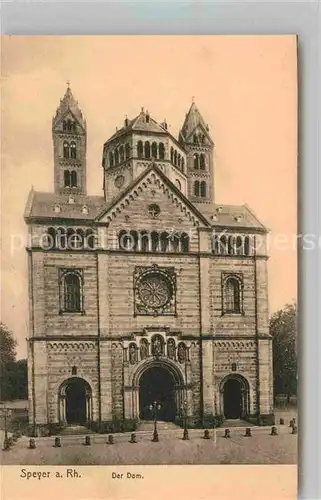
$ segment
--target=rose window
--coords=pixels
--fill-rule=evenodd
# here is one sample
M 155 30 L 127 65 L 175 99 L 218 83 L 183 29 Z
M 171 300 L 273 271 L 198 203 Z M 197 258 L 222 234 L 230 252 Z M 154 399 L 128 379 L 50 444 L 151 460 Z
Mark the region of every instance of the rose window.
M 138 289 L 138 293 L 141 300 L 148 308 L 157 309 L 165 307 L 171 299 L 173 292 L 171 284 L 168 279 L 164 276 L 159 274 L 153 273 L 155 274 L 149 274 L 143 278 L 139 284 Z

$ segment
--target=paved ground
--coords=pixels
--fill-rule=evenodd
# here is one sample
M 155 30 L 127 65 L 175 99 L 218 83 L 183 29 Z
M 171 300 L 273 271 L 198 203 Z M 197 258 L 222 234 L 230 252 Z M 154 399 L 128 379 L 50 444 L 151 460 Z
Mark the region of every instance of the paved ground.
M 239 427 L 228 421 L 216 431 L 216 439 L 212 430 L 210 431 L 211 439 L 206 441 L 202 438 L 204 430 L 189 430 L 190 441 L 182 441 L 182 429 L 175 427 L 171 428 L 160 425 L 160 443 L 151 442 L 153 424 L 148 422 L 137 434 L 137 444 L 129 444 L 130 434 L 114 434 L 115 445 L 106 445 L 107 436 L 97 434 L 91 435 L 92 446 L 83 446 L 84 436 L 61 436 L 62 448 L 53 448 L 54 438 L 36 438 L 37 449 L 33 450 L 28 449 L 29 438 L 23 437 L 8 451 L 1 451 L 0 461 L 3 465 L 10 464 L 33 465 L 118 465 L 196 464 L 297 464 L 297 436 L 291 434 L 288 425 L 293 416 L 298 421 L 296 408 L 283 409 L 275 410 L 276 422 L 280 434 L 276 437 L 270 436 L 270 427 L 251 427 L 253 436 L 248 438 L 244 436 L 244 426 L 249 425 L 244 422 L 240 422 Z M 232 438 L 226 440 L 223 436 L 225 427 L 230 427 Z M 280 418 L 284 418 L 285 426 L 278 426 Z M 3 443 L 3 431 L 0 431 L 0 439 Z M 17 411 L 22 410 L 18 405 Z
M 252 437 L 244 437 L 244 430 L 233 431 L 231 439 L 226 439 L 218 432 L 215 440 L 212 432 L 209 440 L 202 439 L 201 431 L 190 432 L 190 441 L 184 441 L 173 432 L 165 431 L 161 434 L 159 443 L 152 443 L 150 433 L 137 434 L 137 444 L 129 444 L 127 435 L 115 435 L 115 445 L 106 445 L 106 436 L 92 437 L 92 446 L 84 446 L 83 438 L 73 437 L 61 439 L 62 448 L 53 448 L 53 438 L 41 438 L 36 440 L 37 446 L 35 450 L 28 449 L 28 438 L 21 438 L 10 451 L 1 451 L 1 461 L 3 465 L 9 464 L 38 465 L 123 465 L 190 464 L 295 464 L 297 459 L 297 436 L 290 434 L 287 428 L 283 427 L 279 436 L 269 436 L 270 428 L 260 429 L 256 432 L 254 428 Z

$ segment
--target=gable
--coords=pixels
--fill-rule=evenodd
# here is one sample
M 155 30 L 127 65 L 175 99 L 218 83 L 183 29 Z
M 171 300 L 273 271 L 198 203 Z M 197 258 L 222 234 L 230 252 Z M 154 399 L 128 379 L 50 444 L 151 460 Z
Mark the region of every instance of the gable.
M 111 227 L 125 225 L 134 228 L 149 229 L 154 228 L 168 230 L 173 226 L 179 225 L 183 230 L 200 227 L 211 227 L 205 218 L 183 195 L 155 165 L 148 170 L 139 178 L 103 213 L 97 218 L 97 222 L 104 223 Z M 159 216 L 153 218 L 149 211 L 151 205 L 157 205 L 160 210 Z
M 79 126 L 84 133 L 85 131 L 83 125 L 72 111 L 71 111 L 69 107 L 66 112 L 62 114 L 61 115 L 58 120 L 54 123 L 53 130 L 54 131 L 59 132 L 63 131 L 62 122 L 69 119 L 75 122 L 76 122 L 77 126 Z M 79 132 L 78 130 L 77 133 Z

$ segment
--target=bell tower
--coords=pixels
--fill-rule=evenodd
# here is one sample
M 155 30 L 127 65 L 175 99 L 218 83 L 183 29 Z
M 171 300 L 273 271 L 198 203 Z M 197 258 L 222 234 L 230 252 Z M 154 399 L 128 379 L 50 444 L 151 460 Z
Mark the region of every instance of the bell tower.
M 86 122 L 78 105 L 78 101 L 75 100 L 69 86 L 70 82 L 67 82 L 67 89 L 64 97 L 60 100 L 60 104 L 52 121 L 52 129 L 54 160 L 54 187 L 55 193 L 64 194 L 86 194 L 86 142 L 87 138 L 86 129 Z
M 209 129 L 199 111 L 194 101 L 186 115 L 185 120 L 179 135 L 179 141 L 183 146 L 187 153 L 188 198 L 194 203 L 206 203 L 210 204 L 214 203 L 214 175 L 213 160 L 214 144 L 209 133 Z

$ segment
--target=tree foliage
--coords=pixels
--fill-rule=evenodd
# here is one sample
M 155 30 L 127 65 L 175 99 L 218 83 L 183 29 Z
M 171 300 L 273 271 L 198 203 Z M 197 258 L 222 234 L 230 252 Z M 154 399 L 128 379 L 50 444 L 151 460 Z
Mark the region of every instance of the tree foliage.
M 297 310 L 296 304 L 287 304 L 284 308 L 274 313 L 270 319 L 270 333 L 273 338 L 273 360 L 274 382 L 274 394 L 286 394 L 288 398 L 292 395 L 296 395 L 297 391 Z
M 2 323 L 0 323 L 0 374 L 1 386 L 0 399 L 2 400 L 27 399 L 27 360 L 24 359 L 16 361 L 16 350 L 17 342 L 14 338 L 13 333 Z

